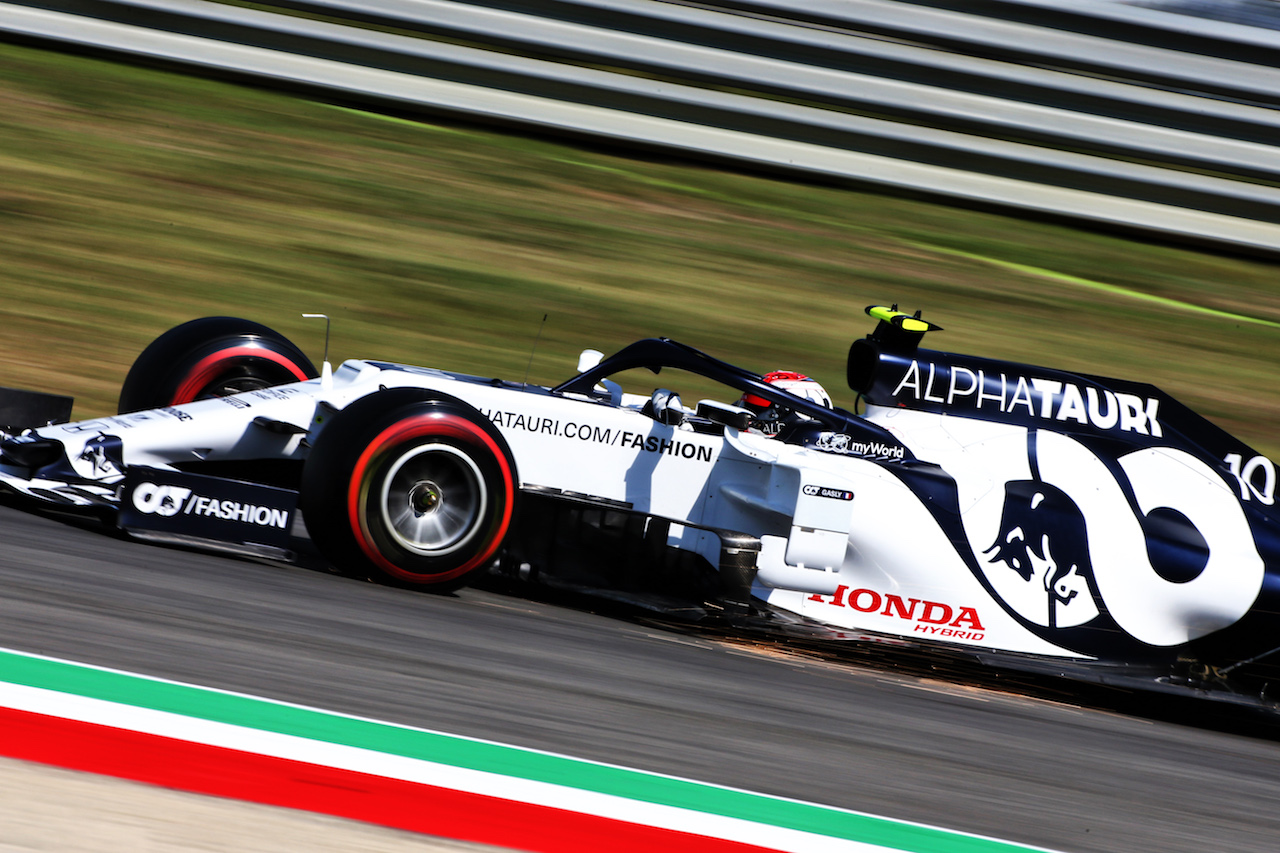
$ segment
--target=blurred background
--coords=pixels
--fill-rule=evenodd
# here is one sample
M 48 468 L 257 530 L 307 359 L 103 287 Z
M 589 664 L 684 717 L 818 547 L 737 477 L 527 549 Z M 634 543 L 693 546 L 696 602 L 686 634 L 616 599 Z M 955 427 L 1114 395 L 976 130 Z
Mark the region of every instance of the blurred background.
M 1152 382 L 1274 458 L 1280 455 L 1275 359 L 1280 353 L 1280 175 L 1277 4 L 1268 0 L 1206 3 L 926 2 L 723 2 L 690 6 L 641 0 L 212 3 L 105 0 L 0 5 L 0 383 L 76 395 L 78 418 L 113 412 L 122 376 L 141 347 L 170 326 L 204 314 L 241 315 L 280 329 L 319 361 L 324 329 L 301 312 L 332 315 L 331 358 L 373 357 L 511 378 L 523 376 L 538 334 L 529 380 L 550 385 L 570 376 L 580 349 L 614 350 L 641 336 L 670 336 L 760 372 L 781 368 L 811 373 L 847 408 L 855 402 L 842 377 L 848 343 L 871 330 L 864 306 L 895 302 L 946 327 L 929 346 Z

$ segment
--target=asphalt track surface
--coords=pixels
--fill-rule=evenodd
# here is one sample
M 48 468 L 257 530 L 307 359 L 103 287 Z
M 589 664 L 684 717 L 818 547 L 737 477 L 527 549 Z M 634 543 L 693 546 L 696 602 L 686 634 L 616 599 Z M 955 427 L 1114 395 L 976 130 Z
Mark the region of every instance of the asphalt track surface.
M 915 672 L 846 664 L 682 632 L 554 601 L 533 601 L 478 589 L 439 597 L 362 582 L 314 570 L 232 559 L 122 540 L 60 520 L 0 506 L 0 646 L 796 798 L 1069 851 L 1275 851 L 1280 834 L 1280 736 L 1254 713 L 1162 698 L 1140 701 L 1086 690 L 1087 707 L 1052 696 L 1053 682 L 1031 695 L 953 684 Z

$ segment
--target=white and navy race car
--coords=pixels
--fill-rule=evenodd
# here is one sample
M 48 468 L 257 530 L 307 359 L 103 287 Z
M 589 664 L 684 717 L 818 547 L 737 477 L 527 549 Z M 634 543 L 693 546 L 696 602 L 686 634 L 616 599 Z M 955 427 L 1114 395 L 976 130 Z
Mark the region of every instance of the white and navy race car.
M 1151 386 L 919 348 L 933 324 L 893 308 L 868 308 L 879 325 L 849 349 L 848 382 L 866 408 L 862 416 L 835 407 L 800 376 L 762 377 L 665 338 L 640 341 L 607 358 L 587 350 L 574 377 L 552 388 L 377 361 L 353 360 L 319 372 L 296 346 L 264 326 L 230 317 L 198 319 L 165 333 L 142 353 L 123 384 L 118 416 L 66 424 L 67 398 L 16 391 L 0 396 L 0 487 L 17 496 L 101 513 L 131 536 L 283 559 L 316 552 L 339 570 L 442 591 L 501 574 L 726 619 L 822 625 L 836 635 L 875 638 L 1104 681 L 1120 679 L 1264 704 L 1280 646 L 1280 526 L 1274 463 Z M 723 385 L 724 395 L 688 407 L 667 387 L 643 395 L 627 394 L 616 380 L 640 367 Z

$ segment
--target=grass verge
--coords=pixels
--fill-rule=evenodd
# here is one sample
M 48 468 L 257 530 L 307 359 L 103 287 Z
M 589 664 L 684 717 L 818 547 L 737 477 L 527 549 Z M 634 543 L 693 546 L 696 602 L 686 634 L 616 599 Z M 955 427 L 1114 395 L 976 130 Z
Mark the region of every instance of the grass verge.
M 842 380 L 847 344 L 872 328 L 863 307 L 895 301 L 948 327 L 929 346 L 1152 382 L 1275 458 L 1280 456 L 1275 362 L 1280 351 L 1280 296 L 1272 264 L 932 204 L 611 153 L 461 126 L 400 121 L 252 88 L 14 45 L 0 47 L 0 383 L 75 394 L 78 418 L 113 412 L 120 382 L 137 352 L 165 328 L 194 317 L 226 312 L 278 327 L 319 359 L 323 328 L 298 316 L 306 310 L 334 316 L 333 355 L 390 359 L 513 378 L 523 377 L 542 316 L 548 315 L 529 379 L 546 385 L 567 377 L 585 346 L 610 351 L 638 337 L 666 334 L 756 370 L 798 368 L 820 379 L 843 406 L 854 403 Z

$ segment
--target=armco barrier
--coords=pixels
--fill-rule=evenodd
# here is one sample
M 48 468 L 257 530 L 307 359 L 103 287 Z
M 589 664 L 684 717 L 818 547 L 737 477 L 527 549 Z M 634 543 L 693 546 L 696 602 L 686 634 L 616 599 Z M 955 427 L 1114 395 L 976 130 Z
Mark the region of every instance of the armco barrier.
M 868 0 L 797 4 L 760 0 L 732 5 L 773 12 L 774 21 L 645 0 L 549 0 L 519 4 L 538 14 L 439 0 L 292 0 L 275 4 L 349 19 L 364 26 L 336 24 L 194 0 L 52 0 L 37 7 L 0 4 L 0 32 L 18 38 L 123 54 L 307 89 L 346 102 L 392 104 L 402 110 L 440 111 L 565 133 L 585 134 L 777 169 L 1071 217 L 1269 253 L 1280 249 L 1280 117 L 1269 107 L 1156 89 L 1125 81 L 1092 81 L 1080 75 L 912 47 L 788 23 L 798 16 L 865 28 L 912 27 L 945 14 L 950 38 L 977 44 L 997 31 L 1023 37 L 1044 27 L 976 18 L 947 10 Z M 1147 77 L 1166 64 L 1187 77 L 1186 56 L 1158 46 L 1115 51 L 1114 69 L 1141 55 Z M 1280 81 L 1275 69 L 1212 57 L 1218 89 L 1236 78 Z M 1097 49 L 1098 36 L 1063 32 L 1045 40 L 1046 46 L 1087 43 Z M 370 23 L 395 26 L 400 35 L 367 28 Z M 468 47 L 437 40 L 444 36 L 476 43 Z

